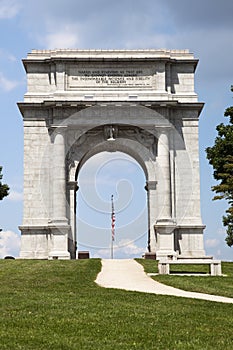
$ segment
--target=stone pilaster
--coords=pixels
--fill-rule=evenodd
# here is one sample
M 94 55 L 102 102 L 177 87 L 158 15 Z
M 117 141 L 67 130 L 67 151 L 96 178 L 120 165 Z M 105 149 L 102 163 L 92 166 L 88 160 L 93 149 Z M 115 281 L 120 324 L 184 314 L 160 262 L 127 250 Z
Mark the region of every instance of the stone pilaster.
M 65 127 L 57 126 L 53 133 L 54 140 L 53 145 L 53 201 L 53 215 L 52 219 L 50 223 L 50 229 L 52 233 L 52 249 L 49 254 L 50 259 L 70 259 L 70 254 L 68 251 L 68 236 L 70 228 L 67 218 L 66 213 L 66 185 L 65 162 Z
M 66 212 L 66 188 L 65 165 L 65 140 L 64 138 L 65 128 L 61 127 L 57 127 L 54 133 L 53 156 L 53 222 L 56 223 L 63 223 L 61 224 L 67 223 Z
M 158 146 L 158 156 L 157 160 L 158 164 L 158 200 L 160 204 L 160 210 L 156 222 L 154 226 L 155 231 L 155 235 L 157 239 L 156 250 L 156 254 L 157 258 L 168 256 L 175 256 L 174 245 L 174 230 L 176 226 L 175 222 L 172 218 L 172 211 L 171 184 L 170 157 L 169 135 L 170 131 L 170 127 L 164 127 L 159 129 Z
M 154 228 L 154 224 L 156 221 L 156 186 L 157 182 L 155 181 L 147 181 L 147 183 L 145 189 L 147 190 L 148 210 L 148 230 L 149 228 L 148 235 L 148 248 L 149 252 L 155 253 L 156 251 L 156 238 Z
M 157 157 L 159 175 L 158 173 L 158 187 L 159 203 L 161 203 L 161 206 L 158 218 L 158 220 L 162 219 L 163 220 L 171 220 L 171 186 L 170 167 L 170 163 L 169 140 L 169 128 L 160 128 L 159 132 L 158 149 L 158 159 Z
M 68 239 L 68 249 L 71 255 L 71 259 L 76 259 L 77 239 L 76 234 L 76 193 L 78 189 L 78 186 L 76 181 L 71 181 L 68 183 L 69 199 L 69 213 L 70 229 Z

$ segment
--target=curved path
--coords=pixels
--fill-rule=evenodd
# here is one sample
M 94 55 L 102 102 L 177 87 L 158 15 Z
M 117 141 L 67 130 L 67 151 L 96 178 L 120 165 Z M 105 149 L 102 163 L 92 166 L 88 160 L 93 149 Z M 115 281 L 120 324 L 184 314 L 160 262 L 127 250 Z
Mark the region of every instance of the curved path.
M 146 275 L 142 266 L 134 260 L 130 259 L 114 259 L 112 260 L 102 259 L 102 270 L 98 275 L 95 282 L 99 285 L 106 288 L 111 288 L 150 293 L 156 294 L 182 297 L 200 299 L 218 302 L 229 303 L 233 303 L 233 298 L 229 298 L 201 293 L 192 292 L 188 292 L 183 290 L 168 286 L 161 283 L 155 281 Z

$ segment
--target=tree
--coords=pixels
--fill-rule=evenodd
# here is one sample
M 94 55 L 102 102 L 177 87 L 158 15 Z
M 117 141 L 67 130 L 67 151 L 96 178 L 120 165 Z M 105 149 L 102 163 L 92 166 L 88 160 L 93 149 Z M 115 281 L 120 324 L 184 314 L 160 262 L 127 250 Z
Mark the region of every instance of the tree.
M 1 173 L 2 172 L 2 168 L 0 165 L 0 200 L 1 200 L 6 196 L 9 194 L 9 189 L 8 185 L 4 184 L 3 185 L 1 181 L 3 176 Z
M 229 206 L 226 211 L 226 215 L 222 217 L 223 224 L 226 228 L 227 235 L 226 240 L 227 245 L 231 247 L 233 244 L 233 106 L 226 109 L 224 115 L 225 117 L 229 117 L 229 123 L 226 125 L 222 123 L 217 126 L 216 128 L 218 135 L 215 140 L 214 146 L 206 149 L 207 154 L 207 158 L 209 162 L 213 167 L 214 171 L 213 175 L 215 179 L 220 182 L 217 185 L 212 187 L 212 189 L 217 195 L 212 199 L 215 200 L 223 199 L 227 200 Z M 233 85 L 230 90 L 233 92 Z

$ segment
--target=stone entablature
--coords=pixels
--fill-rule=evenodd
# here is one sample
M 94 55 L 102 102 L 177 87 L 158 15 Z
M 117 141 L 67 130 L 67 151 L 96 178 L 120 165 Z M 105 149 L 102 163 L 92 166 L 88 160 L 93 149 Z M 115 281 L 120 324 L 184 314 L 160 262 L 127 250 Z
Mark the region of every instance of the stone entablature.
M 76 192 L 78 188 L 77 178 L 80 169 L 91 156 L 103 151 L 122 151 L 132 156 L 141 166 L 145 174 L 148 200 L 148 250 L 160 257 L 176 256 L 201 257 L 205 255 L 203 243 L 203 227 L 200 211 L 199 158 L 198 139 L 198 122 L 203 103 L 198 102 L 197 96 L 194 91 L 194 74 L 197 62 L 193 55 L 186 50 L 53 50 L 38 51 L 34 50 L 23 61 L 27 73 L 28 89 L 23 102 L 18 104 L 24 120 L 24 216 L 21 228 L 22 235 L 21 258 L 75 258 L 78 233 L 76 226 Z M 114 130 L 114 143 L 107 141 L 111 130 Z
M 194 90 L 194 74 L 198 60 L 187 50 L 67 50 L 56 50 L 52 51 L 46 50 L 39 51 L 34 49 L 23 62 L 27 73 L 28 83 L 28 90 L 25 96 L 25 101 L 62 100 L 72 100 L 89 101 L 93 100 L 102 101 L 106 101 L 111 100 L 115 101 L 162 100 L 176 100 L 180 102 L 193 102 L 197 101 L 197 96 Z

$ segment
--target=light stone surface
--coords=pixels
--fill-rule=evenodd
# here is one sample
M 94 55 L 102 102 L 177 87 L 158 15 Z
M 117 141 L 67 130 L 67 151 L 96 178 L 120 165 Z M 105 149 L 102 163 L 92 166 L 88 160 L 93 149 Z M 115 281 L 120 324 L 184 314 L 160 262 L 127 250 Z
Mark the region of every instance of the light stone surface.
M 99 285 L 105 288 L 111 288 L 148 293 L 151 293 L 161 295 L 166 295 L 189 298 L 199 299 L 212 301 L 219 302 L 229 303 L 233 303 L 233 298 L 219 296 L 208 294 L 193 292 L 189 292 L 166 285 L 158 282 L 152 279 L 147 275 L 145 273 L 142 266 L 134 260 L 126 259 L 125 260 L 121 259 L 117 260 L 118 259 L 102 259 L 102 268 L 95 281 Z M 217 261 L 215 266 L 211 271 L 212 275 L 221 274 L 221 268 L 219 268 L 219 261 Z M 164 273 L 167 271 L 165 269 Z
M 210 269 L 210 275 L 213 276 L 222 276 L 221 264 L 221 260 L 206 259 L 208 258 L 198 259 L 191 258 L 189 259 L 176 259 L 172 260 L 164 259 L 160 259 L 159 263 L 158 264 L 158 268 L 159 274 L 163 274 L 168 275 L 170 274 L 170 265 L 175 264 L 187 265 L 191 264 L 202 265 L 209 265 Z
M 78 188 L 77 175 L 83 165 L 93 155 L 106 150 L 113 152 L 117 150 L 131 155 L 141 166 L 145 173 L 148 198 L 148 247 L 151 252 L 155 252 L 158 258 L 173 256 L 203 257 L 205 253 L 203 243 L 203 226 L 200 213 L 199 157 L 198 140 L 198 119 L 204 103 L 199 103 L 194 88 L 194 75 L 198 60 L 187 50 L 33 50 L 23 61 L 27 76 L 27 91 L 22 102 L 18 104 L 24 120 L 24 219 L 21 227 L 22 237 L 21 258 L 60 259 L 75 258 L 78 235 L 76 231 L 76 192 Z M 114 144 L 107 141 L 111 125 L 115 129 L 115 140 Z

